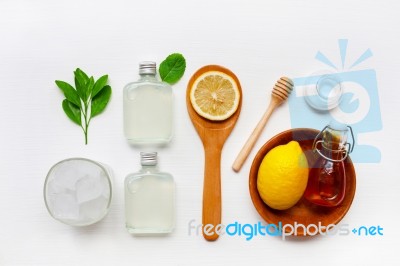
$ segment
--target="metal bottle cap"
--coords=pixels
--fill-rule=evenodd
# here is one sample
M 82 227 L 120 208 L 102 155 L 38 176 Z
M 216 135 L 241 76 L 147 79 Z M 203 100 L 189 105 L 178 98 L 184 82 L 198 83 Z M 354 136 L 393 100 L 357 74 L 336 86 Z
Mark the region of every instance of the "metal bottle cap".
M 141 160 L 141 165 L 144 166 L 153 166 L 157 165 L 157 152 L 140 152 Z
M 139 63 L 139 74 L 148 74 L 155 75 L 156 73 L 156 63 L 151 61 L 144 61 Z

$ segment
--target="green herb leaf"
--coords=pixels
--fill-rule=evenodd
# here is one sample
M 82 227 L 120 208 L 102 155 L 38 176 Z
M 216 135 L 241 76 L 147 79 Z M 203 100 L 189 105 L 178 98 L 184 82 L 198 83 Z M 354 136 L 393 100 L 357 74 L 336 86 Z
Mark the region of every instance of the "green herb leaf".
M 78 95 L 83 101 L 84 102 L 88 101 L 87 100 L 85 93 L 85 85 L 80 82 L 77 77 L 74 78 L 76 90 L 78 94 Z
M 94 84 L 94 78 L 91 76 L 88 81 L 88 83 L 86 83 L 85 90 L 85 94 L 87 99 L 94 96 L 91 96 Z
M 62 106 L 64 111 L 69 118 L 75 123 L 80 126 L 82 125 L 81 122 L 81 112 L 80 108 L 75 105 L 67 100 L 68 99 L 64 99 L 62 103 Z
M 104 110 L 108 103 L 111 96 L 111 87 L 107 85 L 93 98 L 92 97 L 91 106 L 91 117 L 94 117 L 99 114 Z
M 89 78 L 87 74 L 79 68 L 77 68 L 74 73 L 75 73 L 79 76 L 82 81 L 83 79 L 83 83 L 86 83 Z
M 87 96 L 85 92 L 85 87 L 89 79 L 87 75 L 81 69 L 77 68 L 74 72 L 75 86 L 78 94 L 81 99 L 86 103 L 87 99 Z
M 57 80 L 56 79 L 56 84 L 63 92 L 67 100 L 79 107 L 81 106 L 80 98 L 76 90 L 69 84 L 63 81 Z
M 108 75 L 103 75 L 105 76 L 100 77 L 95 83 L 93 88 L 91 96 L 92 98 L 96 96 L 105 86 L 107 83 L 108 79 Z
M 63 91 L 66 98 L 62 101 L 62 106 L 65 113 L 73 122 L 81 127 L 84 133 L 86 145 L 88 142 L 88 129 L 91 118 L 98 115 L 106 108 L 111 96 L 111 87 L 107 85 L 108 75 L 104 75 L 95 82 L 93 75 L 89 78 L 87 74 L 78 68 L 74 72 L 74 77 L 76 89 L 66 82 L 57 80 L 55 81 L 58 87 Z
M 167 83 L 172 84 L 176 83 L 183 75 L 185 71 L 186 65 L 186 61 L 182 54 L 176 53 L 169 55 L 160 65 L 159 69 L 159 73 L 162 80 Z

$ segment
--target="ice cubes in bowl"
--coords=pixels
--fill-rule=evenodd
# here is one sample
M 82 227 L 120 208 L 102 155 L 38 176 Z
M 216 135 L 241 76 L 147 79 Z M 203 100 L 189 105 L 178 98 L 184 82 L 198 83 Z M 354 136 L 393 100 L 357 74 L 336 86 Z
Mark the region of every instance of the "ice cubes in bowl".
M 85 158 L 70 158 L 62 161 L 54 165 L 50 170 L 46 178 L 44 189 L 44 197 L 47 209 L 52 217 L 66 224 L 76 226 L 86 226 L 100 221 L 108 212 L 112 196 L 112 189 L 110 172 L 104 165 Z

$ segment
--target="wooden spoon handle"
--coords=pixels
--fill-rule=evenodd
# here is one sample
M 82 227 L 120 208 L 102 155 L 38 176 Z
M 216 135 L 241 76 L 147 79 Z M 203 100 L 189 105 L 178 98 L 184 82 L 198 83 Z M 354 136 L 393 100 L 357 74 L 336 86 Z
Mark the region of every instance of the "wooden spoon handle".
M 214 241 L 220 236 L 215 232 L 217 225 L 221 224 L 221 174 L 220 169 L 221 157 L 221 153 L 222 147 L 218 147 L 221 145 L 210 145 L 207 147 L 205 147 L 205 169 L 204 176 L 203 199 L 203 215 L 202 219 L 203 229 L 203 235 L 206 240 L 210 241 Z
M 235 172 L 239 172 L 244 163 L 262 132 L 271 115 L 274 110 L 279 104 L 279 102 L 273 97 L 272 97 L 268 108 L 252 133 L 243 147 L 234 162 L 232 167 Z

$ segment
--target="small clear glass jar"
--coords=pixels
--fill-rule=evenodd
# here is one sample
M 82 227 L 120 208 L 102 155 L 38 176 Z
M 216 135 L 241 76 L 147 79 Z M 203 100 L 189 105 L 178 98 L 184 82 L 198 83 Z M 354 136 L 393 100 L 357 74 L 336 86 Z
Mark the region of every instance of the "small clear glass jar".
M 46 178 L 44 188 L 44 198 L 47 209 L 50 215 L 55 219 L 68 225 L 77 226 L 85 226 L 93 224 L 104 218 L 108 212 L 111 203 L 112 195 L 112 177 L 110 168 L 100 163 L 84 158 L 70 158 L 56 163 L 49 171 Z
M 139 72 L 140 78 L 138 81 L 127 84 L 124 89 L 123 94 L 124 131 L 126 139 L 132 144 L 148 144 L 165 145 L 171 140 L 173 131 L 173 94 L 171 86 L 164 82 L 157 80 L 156 75 L 156 62 L 141 62 L 139 65 Z
M 332 122 L 321 131 L 314 140 L 313 149 L 317 158 L 314 165 L 311 166 L 307 185 L 304 196 L 307 200 L 314 204 L 329 207 L 334 207 L 340 205 L 345 197 L 346 187 L 346 174 L 344 162 L 348 155 L 348 154 L 352 152 L 354 143 L 354 136 L 351 127 L 344 124 L 338 123 L 332 121 Z M 350 131 L 352 139 L 352 144 L 347 142 L 348 132 Z
M 319 111 L 328 111 L 337 107 L 340 103 L 342 98 L 343 90 L 342 84 L 340 80 L 337 75 L 330 73 L 326 73 L 316 77 L 318 77 L 315 85 L 310 85 L 306 86 L 305 91 L 305 99 L 309 106 Z M 312 78 L 316 78 L 314 75 Z
M 173 177 L 168 173 L 160 172 L 157 167 L 157 152 L 140 152 L 142 169 L 139 172 L 130 174 L 125 178 L 125 205 L 126 227 L 129 232 L 133 234 L 162 234 L 169 233 L 173 230 L 175 221 L 175 183 Z

